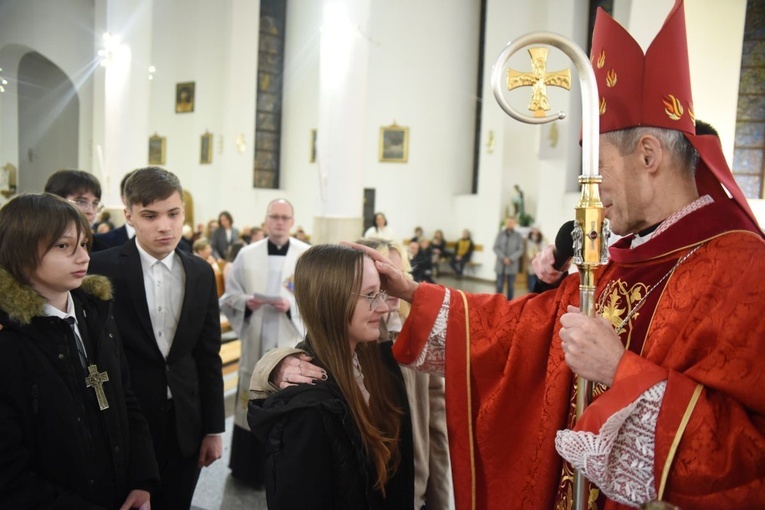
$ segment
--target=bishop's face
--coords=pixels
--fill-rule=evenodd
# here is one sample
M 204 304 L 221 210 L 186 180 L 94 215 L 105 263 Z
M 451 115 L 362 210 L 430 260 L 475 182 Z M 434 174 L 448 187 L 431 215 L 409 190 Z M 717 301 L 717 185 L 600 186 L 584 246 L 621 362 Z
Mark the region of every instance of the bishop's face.
M 609 142 L 602 134 L 600 140 L 599 170 L 603 180 L 600 186 L 600 194 L 604 209 L 605 216 L 610 222 L 610 228 L 617 235 L 625 235 L 636 232 L 651 225 L 646 219 L 646 212 L 650 206 L 645 195 L 641 192 L 642 168 L 639 163 L 640 153 L 637 148 L 630 154 L 622 155 L 617 146 Z

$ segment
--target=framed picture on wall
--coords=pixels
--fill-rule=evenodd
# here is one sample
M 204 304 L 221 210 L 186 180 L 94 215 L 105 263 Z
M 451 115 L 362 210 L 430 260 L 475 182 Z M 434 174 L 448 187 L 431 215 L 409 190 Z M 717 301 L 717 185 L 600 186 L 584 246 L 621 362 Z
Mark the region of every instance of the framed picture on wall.
M 403 163 L 407 162 L 408 156 L 408 148 L 409 128 L 396 125 L 395 122 L 390 126 L 380 128 L 379 147 L 379 162 L 396 162 Z
M 159 136 L 156 132 L 149 139 L 148 162 L 151 165 L 162 165 L 166 164 L 166 137 Z
M 176 84 L 176 88 L 175 113 L 189 113 L 194 111 L 195 93 L 195 82 L 184 82 Z
M 213 155 L 213 134 L 207 131 L 201 136 L 200 143 L 200 164 L 211 164 Z
M 316 154 L 317 148 L 316 144 L 317 140 L 317 130 L 312 128 L 310 135 L 310 153 L 309 162 L 316 162 Z

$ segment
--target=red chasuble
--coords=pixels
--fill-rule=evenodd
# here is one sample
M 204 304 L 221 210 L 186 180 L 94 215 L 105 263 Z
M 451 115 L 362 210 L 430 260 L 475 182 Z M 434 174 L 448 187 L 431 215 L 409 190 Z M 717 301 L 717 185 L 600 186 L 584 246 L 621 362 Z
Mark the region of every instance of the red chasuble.
M 620 334 L 627 347 L 612 384 L 587 410 L 577 426 L 597 433 L 602 422 L 657 382 L 668 380 L 655 434 L 655 490 L 663 500 L 685 508 L 765 508 L 765 242 L 741 211 L 725 201 L 704 207 L 688 215 L 645 244 L 629 250 L 629 238 L 611 248 L 611 262 L 600 272 L 596 297 L 601 312 L 617 327 L 648 293 L 640 309 L 629 318 Z M 464 295 L 451 289 L 446 346 L 446 396 L 450 447 L 457 509 L 555 509 L 563 462 L 554 447 L 555 432 L 567 427 L 574 377 L 564 360 L 559 338 L 560 319 L 568 304 L 579 304 L 579 275 L 571 275 L 558 289 L 508 302 L 502 295 Z M 417 291 L 409 317 L 393 349 L 400 363 L 412 364 L 421 353 L 443 301 L 445 290 L 441 286 L 422 284 Z M 698 249 L 675 268 L 678 260 L 699 245 Z M 608 500 L 605 509 L 622 508 L 618 503 Z

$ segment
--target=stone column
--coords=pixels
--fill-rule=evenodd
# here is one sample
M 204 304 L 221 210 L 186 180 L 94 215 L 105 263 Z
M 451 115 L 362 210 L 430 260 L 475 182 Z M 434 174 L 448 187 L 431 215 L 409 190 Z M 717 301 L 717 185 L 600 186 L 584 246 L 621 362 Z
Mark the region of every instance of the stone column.
M 312 239 L 314 243 L 333 242 L 356 239 L 361 235 L 363 227 L 363 177 L 364 155 L 368 149 L 364 145 L 364 133 L 366 116 L 368 52 L 367 26 L 368 27 L 371 0 L 324 0 L 320 44 L 319 114 L 317 138 L 317 162 L 320 174 L 319 206 L 314 219 Z

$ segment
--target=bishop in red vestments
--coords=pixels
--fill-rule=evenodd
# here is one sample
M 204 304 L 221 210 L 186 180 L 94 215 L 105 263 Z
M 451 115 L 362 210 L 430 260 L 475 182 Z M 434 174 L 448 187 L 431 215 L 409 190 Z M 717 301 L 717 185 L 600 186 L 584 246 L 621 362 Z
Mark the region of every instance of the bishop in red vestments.
M 411 314 L 393 349 L 399 362 L 446 375 L 448 429 L 458 509 L 570 508 L 572 464 L 591 480 L 590 508 L 634 507 L 650 500 L 662 500 L 686 508 L 765 508 L 765 245 L 761 231 L 726 164 L 716 135 L 696 136 L 690 85 L 682 0 L 678 0 L 646 55 L 623 28 L 601 10 L 596 19 L 592 53 L 601 101 L 601 197 L 614 233 L 626 236 L 610 248 L 610 262 L 599 271 L 596 294 L 598 318 L 577 314 L 579 275 L 568 276 L 557 289 L 508 302 L 500 295 L 469 295 L 436 285 L 408 283 L 394 267 L 377 258 L 377 266 L 390 293 L 412 301 Z M 575 373 L 597 382 L 594 402 L 574 425 Z

